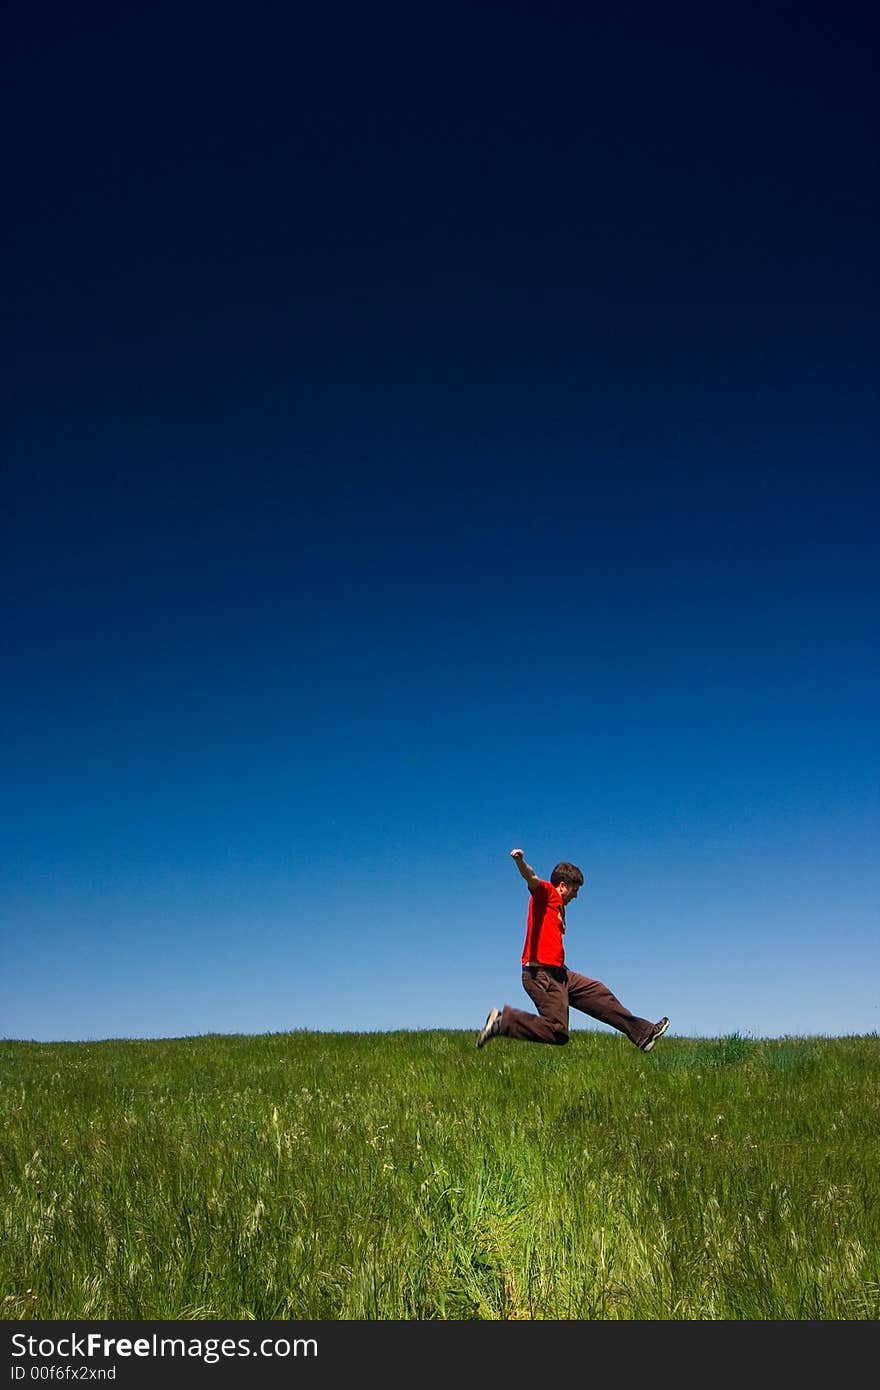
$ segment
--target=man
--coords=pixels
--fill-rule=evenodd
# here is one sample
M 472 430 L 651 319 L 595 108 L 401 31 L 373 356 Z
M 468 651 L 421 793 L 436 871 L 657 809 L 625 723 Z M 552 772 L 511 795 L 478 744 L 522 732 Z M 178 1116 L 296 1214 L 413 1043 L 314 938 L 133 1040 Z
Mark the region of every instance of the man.
M 528 887 L 530 896 L 525 942 L 522 955 L 522 984 L 538 1011 L 537 1015 L 505 1005 L 502 1009 L 492 1008 L 475 1042 L 479 1049 L 497 1035 L 535 1043 L 564 1044 L 569 1041 L 568 1020 L 570 1006 L 623 1032 L 643 1052 L 651 1052 L 657 1040 L 667 1029 L 670 1021 L 665 1016 L 655 1023 L 632 1014 L 603 983 L 573 972 L 566 967 L 563 942 L 567 905 L 575 899 L 584 882 L 584 875 L 576 865 L 563 861 L 554 866 L 549 882 L 540 879 L 524 859 L 522 848 L 509 851 Z

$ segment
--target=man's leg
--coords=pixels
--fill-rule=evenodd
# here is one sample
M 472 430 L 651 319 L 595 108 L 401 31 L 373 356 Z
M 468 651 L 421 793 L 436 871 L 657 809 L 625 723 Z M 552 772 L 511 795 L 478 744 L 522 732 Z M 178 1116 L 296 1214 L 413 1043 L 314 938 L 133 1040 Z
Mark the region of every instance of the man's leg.
M 523 987 L 538 1009 L 538 1015 L 533 1014 L 504 1005 L 499 1024 L 499 1034 L 518 1040 L 551 1044 L 564 1044 L 568 1042 L 568 1008 L 567 973 L 564 968 L 544 967 L 525 967 L 522 973 Z
M 637 1047 L 641 1047 L 653 1035 L 655 1026 L 652 1022 L 631 1013 L 602 982 L 568 971 L 568 997 L 570 1005 L 578 1010 L 607 1024 L 624 1033 Z

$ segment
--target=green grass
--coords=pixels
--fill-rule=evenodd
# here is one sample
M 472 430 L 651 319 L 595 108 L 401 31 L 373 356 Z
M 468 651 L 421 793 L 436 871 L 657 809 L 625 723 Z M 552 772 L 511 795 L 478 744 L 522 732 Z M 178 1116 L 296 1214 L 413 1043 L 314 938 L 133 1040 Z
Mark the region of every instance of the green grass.
M 771 1040 L 666 1038 L 646 1057 L 616 1034 L 577 1031 L 566 1049 L 497 1041 L 478 1053 L 471 1033 L 292 1034 L 50 1044 L 0 1041 L 0 1203 L 0 1317 L 7 1319 L 537 1319 L 783 1320 L 877 1319 L 880 1311 L 880 1045 L 878 1036 Z

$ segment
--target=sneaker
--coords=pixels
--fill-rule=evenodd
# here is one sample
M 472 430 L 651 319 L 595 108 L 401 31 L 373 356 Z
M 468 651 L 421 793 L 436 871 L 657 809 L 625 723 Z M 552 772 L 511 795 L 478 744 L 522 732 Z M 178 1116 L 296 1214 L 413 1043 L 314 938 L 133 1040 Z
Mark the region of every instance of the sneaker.
M 482 1048 L 485 1044 L 499 1033 L 501 1020 L 501 1011 L 496 1008 L 492 1008 L 489 1013 L 485 1023 L 477 1036 L 476 1043 L 477 1048 Z
M 654 1047 L 657 1039 L 665 1033 L 669 1025 L 669 1018 L 663 1017 L 654 1025 L 653 1030 L 647 1041 L 640 1045 L 640 1049 L 645 1052 L 650 1052 Z

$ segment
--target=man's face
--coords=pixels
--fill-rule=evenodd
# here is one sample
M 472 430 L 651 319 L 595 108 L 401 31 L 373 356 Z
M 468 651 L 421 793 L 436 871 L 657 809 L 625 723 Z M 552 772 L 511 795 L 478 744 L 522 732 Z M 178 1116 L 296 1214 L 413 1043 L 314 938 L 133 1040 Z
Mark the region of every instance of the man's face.
M 557 889 L 564 905 L 566 905 L 571 901 L 577 897 L 579 890 L 579 886 L 570 886 L 565 883 L 560 883 Z

